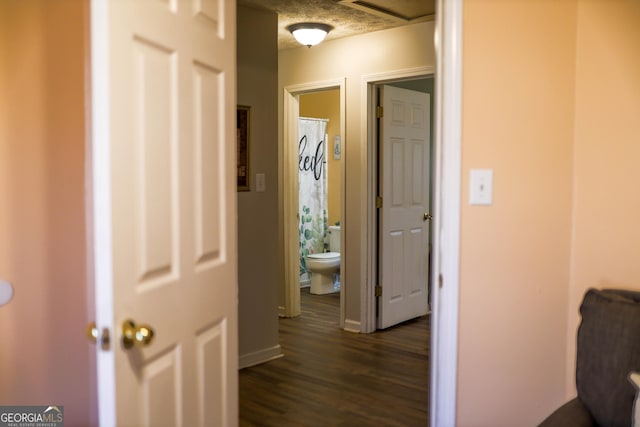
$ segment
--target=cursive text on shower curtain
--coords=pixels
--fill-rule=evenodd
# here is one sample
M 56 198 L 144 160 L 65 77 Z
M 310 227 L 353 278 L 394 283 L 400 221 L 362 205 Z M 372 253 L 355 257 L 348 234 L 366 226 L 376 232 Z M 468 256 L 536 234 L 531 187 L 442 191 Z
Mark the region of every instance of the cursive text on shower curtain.
M 303 135 L 299 142 L 299 168 L 300 172 L 305 172 L 312 171 L 315 179 L 317 181 L 321 180 L 324 162 L 324 139 L 320 140 L 317 144 L 314 155 L 308 155 L 307 145 L 308 145 L 307 135 Z

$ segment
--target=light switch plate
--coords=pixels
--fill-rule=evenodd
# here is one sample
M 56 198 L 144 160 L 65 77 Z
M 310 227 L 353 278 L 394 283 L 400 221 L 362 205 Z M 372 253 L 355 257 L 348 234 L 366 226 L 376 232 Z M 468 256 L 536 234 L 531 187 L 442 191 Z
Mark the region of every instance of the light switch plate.
M 264 192 L 266 188 L 265 178 L 265 174 L 263 173 L 257 173 L 256 176 L 256 192 Z
M 470 205 L 492 205 L 493 199 L 493 170 L 489 169 L 472 169 L 470 172 Z

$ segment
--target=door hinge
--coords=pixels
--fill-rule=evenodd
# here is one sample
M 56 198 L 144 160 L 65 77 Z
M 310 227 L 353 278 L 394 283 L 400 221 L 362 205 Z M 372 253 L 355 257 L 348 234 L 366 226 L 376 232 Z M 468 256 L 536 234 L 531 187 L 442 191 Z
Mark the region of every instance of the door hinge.
M 375 207 L 378 208 L 378 209 L 383 207 L 383 198 L 381 196 L 377 196 L 375 200 Z
M 439 274 L 438 277 L 438 285 L 439 289 L 442 289 L 443 285 L 443 278 L 442 274 Z
M 378 285 L 379 286 L 375 286 L 375 296 L 377 297 L 381 297 L 382 295 L 382 286 Z
M 383 107 L 381 106 L 377 106 L 376 109 L 376 118 L 382 118 L 383 116 Z

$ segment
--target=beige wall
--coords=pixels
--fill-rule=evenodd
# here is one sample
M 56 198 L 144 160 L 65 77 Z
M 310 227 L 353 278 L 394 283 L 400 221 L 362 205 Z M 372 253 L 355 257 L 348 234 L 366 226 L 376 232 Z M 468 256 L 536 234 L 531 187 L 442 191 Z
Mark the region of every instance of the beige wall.
M 565 398 L 566 338 L 571 231 L 571 199 L 573 168 L 574 94 L 576 12 L 576 1 L 537 2 L 484 0 L 464 2 L 462 184 L 458 393 L 458 426 L 535 426 L 549 410 Z M 475 168 L 494 169 L 494 201 L 492 206 L 469 206 L 468 201 L 469 170 Z
M 328 203 L 328 225 L 334 225 L 340 221 L 340 188 L 341 166 L 341 160 L 333 158 L 334 137 L 340 135 L 340 91 L 337 89 L 323 91 L 310 93 L 300 96 L 299 105 L 299 113 L 301 117 L 307 117 L 329 119 L 326 132 L 328 136 L 325 151 L 325 159 L 327 163 L 328 173 L 327 193 Z
M 275 106 L 277 102 L 277 15 L 252 8 L 238 7 L 237 72 L 237 104 L 251 106 L 250 143 L 250 192 L 238 192 L 239 343 L 240 365 L 251 364 L 280 354 L 278 335 L 277 286 L 281 281 L 282 273 L 278 268 L 277 246 L 278 242 L 278 208 L 277 204 L 278 150 L 277 138 L 278 118 Z M 265 173 L 266 192 L 256 192 L 255 173 Z
M 637 217 L 640 210 L 640 27 L 640 3 L 636 0 L 615 0 L 609 1 L 579 0 L 578 15 L 576 69 L 575 132 L 574 237 L 572 247 L 572 273 L 569 304 L 568 352 L 569 356 L 569 391 L 574 392 L 573 379 L 576 329 L 579 321 L 577 309 L 586 290 L 590 287 L 610 287 L 640 289 L 640 222 Z
M 640 289 L 640 267 L 636 261 L 640 248 L 640 229 L 635 215 L 640 209 L 640 193 L 637 189 L 640 127 L 640 26 L 640 4 L 635 1 L 566 0 L 553 2 L 510 2 L 486 0 L 465 2 L 463 71 L 463 169 L 458 400 L 458 426 L 534 426 L 574 393 L 575 336 L 580 302 L 586 288 L 611 286 Z M 494 204 L 490 207 L 468 206 L 468 175 L 471 168 L 494 168 Z
M 302 47 L 279 51 L 279 114 L 278 123 L 282 124 L 283 88 L 294 85 L 313 83 L 331 80 L 346 79 L 346 133 L 342 141 L 342 161 L 346 163 L 345 184 L 346 188 L 346 217 L 342 219 L 345 247 L 340 248 L 346 259 L 346 278 L 343 271 L 344 297 L 346 312 L 346 321 L 360 322 L 360 286 L 364 279 L 361 274 L 364 237 L 361 232 L 361 222 L 366 213 L 361 210 L 364 195 L 361 190 L 361 177 L 368 172 L 363 166 L 363 160 L 366 153 L 366 135 L 361 135 L 362 97 L 361 88 L 363 76 L 374 74 L 435 65 L 435 54 L 433 43 L 434 22 L 428 22 L 356 36 L 328 41 L 312 48 Z M 285 306 L 284 283 L 279 283 L 278 305 Z M 282 144 L 283 132 L 281 125 L 278 138 Z M 282 252 L 280 262 L 284 264 Z
M 0 6 L 0 175 L 0 278 L 10 280 L 15 286 L 15 299 L 0 309 L 0 402 L 4 405 L 37 405 L 56 404 L 65 406 L 65 426 L 85 426 L 95 422 L 95 393 L 90 365 L 94 350 L 85 337 L 85 328 L 89 321 L 87 313 L 87 285 L 85 240 L 84 149 L 85 123 L 84 90 L 84 3 L 73 0 L 47 1 L 2 0 Z

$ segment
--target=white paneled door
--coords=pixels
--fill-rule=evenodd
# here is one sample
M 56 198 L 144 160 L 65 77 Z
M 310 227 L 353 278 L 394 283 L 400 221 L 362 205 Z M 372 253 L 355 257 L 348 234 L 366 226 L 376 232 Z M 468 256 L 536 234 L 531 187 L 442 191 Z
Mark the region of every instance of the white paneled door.
M 93 231 L 97 336 L 99 413 L 101 426 L 237 426 L 237 308 L 235 166 L 235 0 L 91 0 L 92 137 Z
M 424 315 L 428 312 L 428 270 L 430 215 L 430 115 L 429 94 L 386 85 L 381 88 L 383 111 L 380 134 L 380 181 L 382 206 L 379 210 L 379 276 L 381 294 L 378 298 L 378 328 L 386 328 L 407 320 Z

